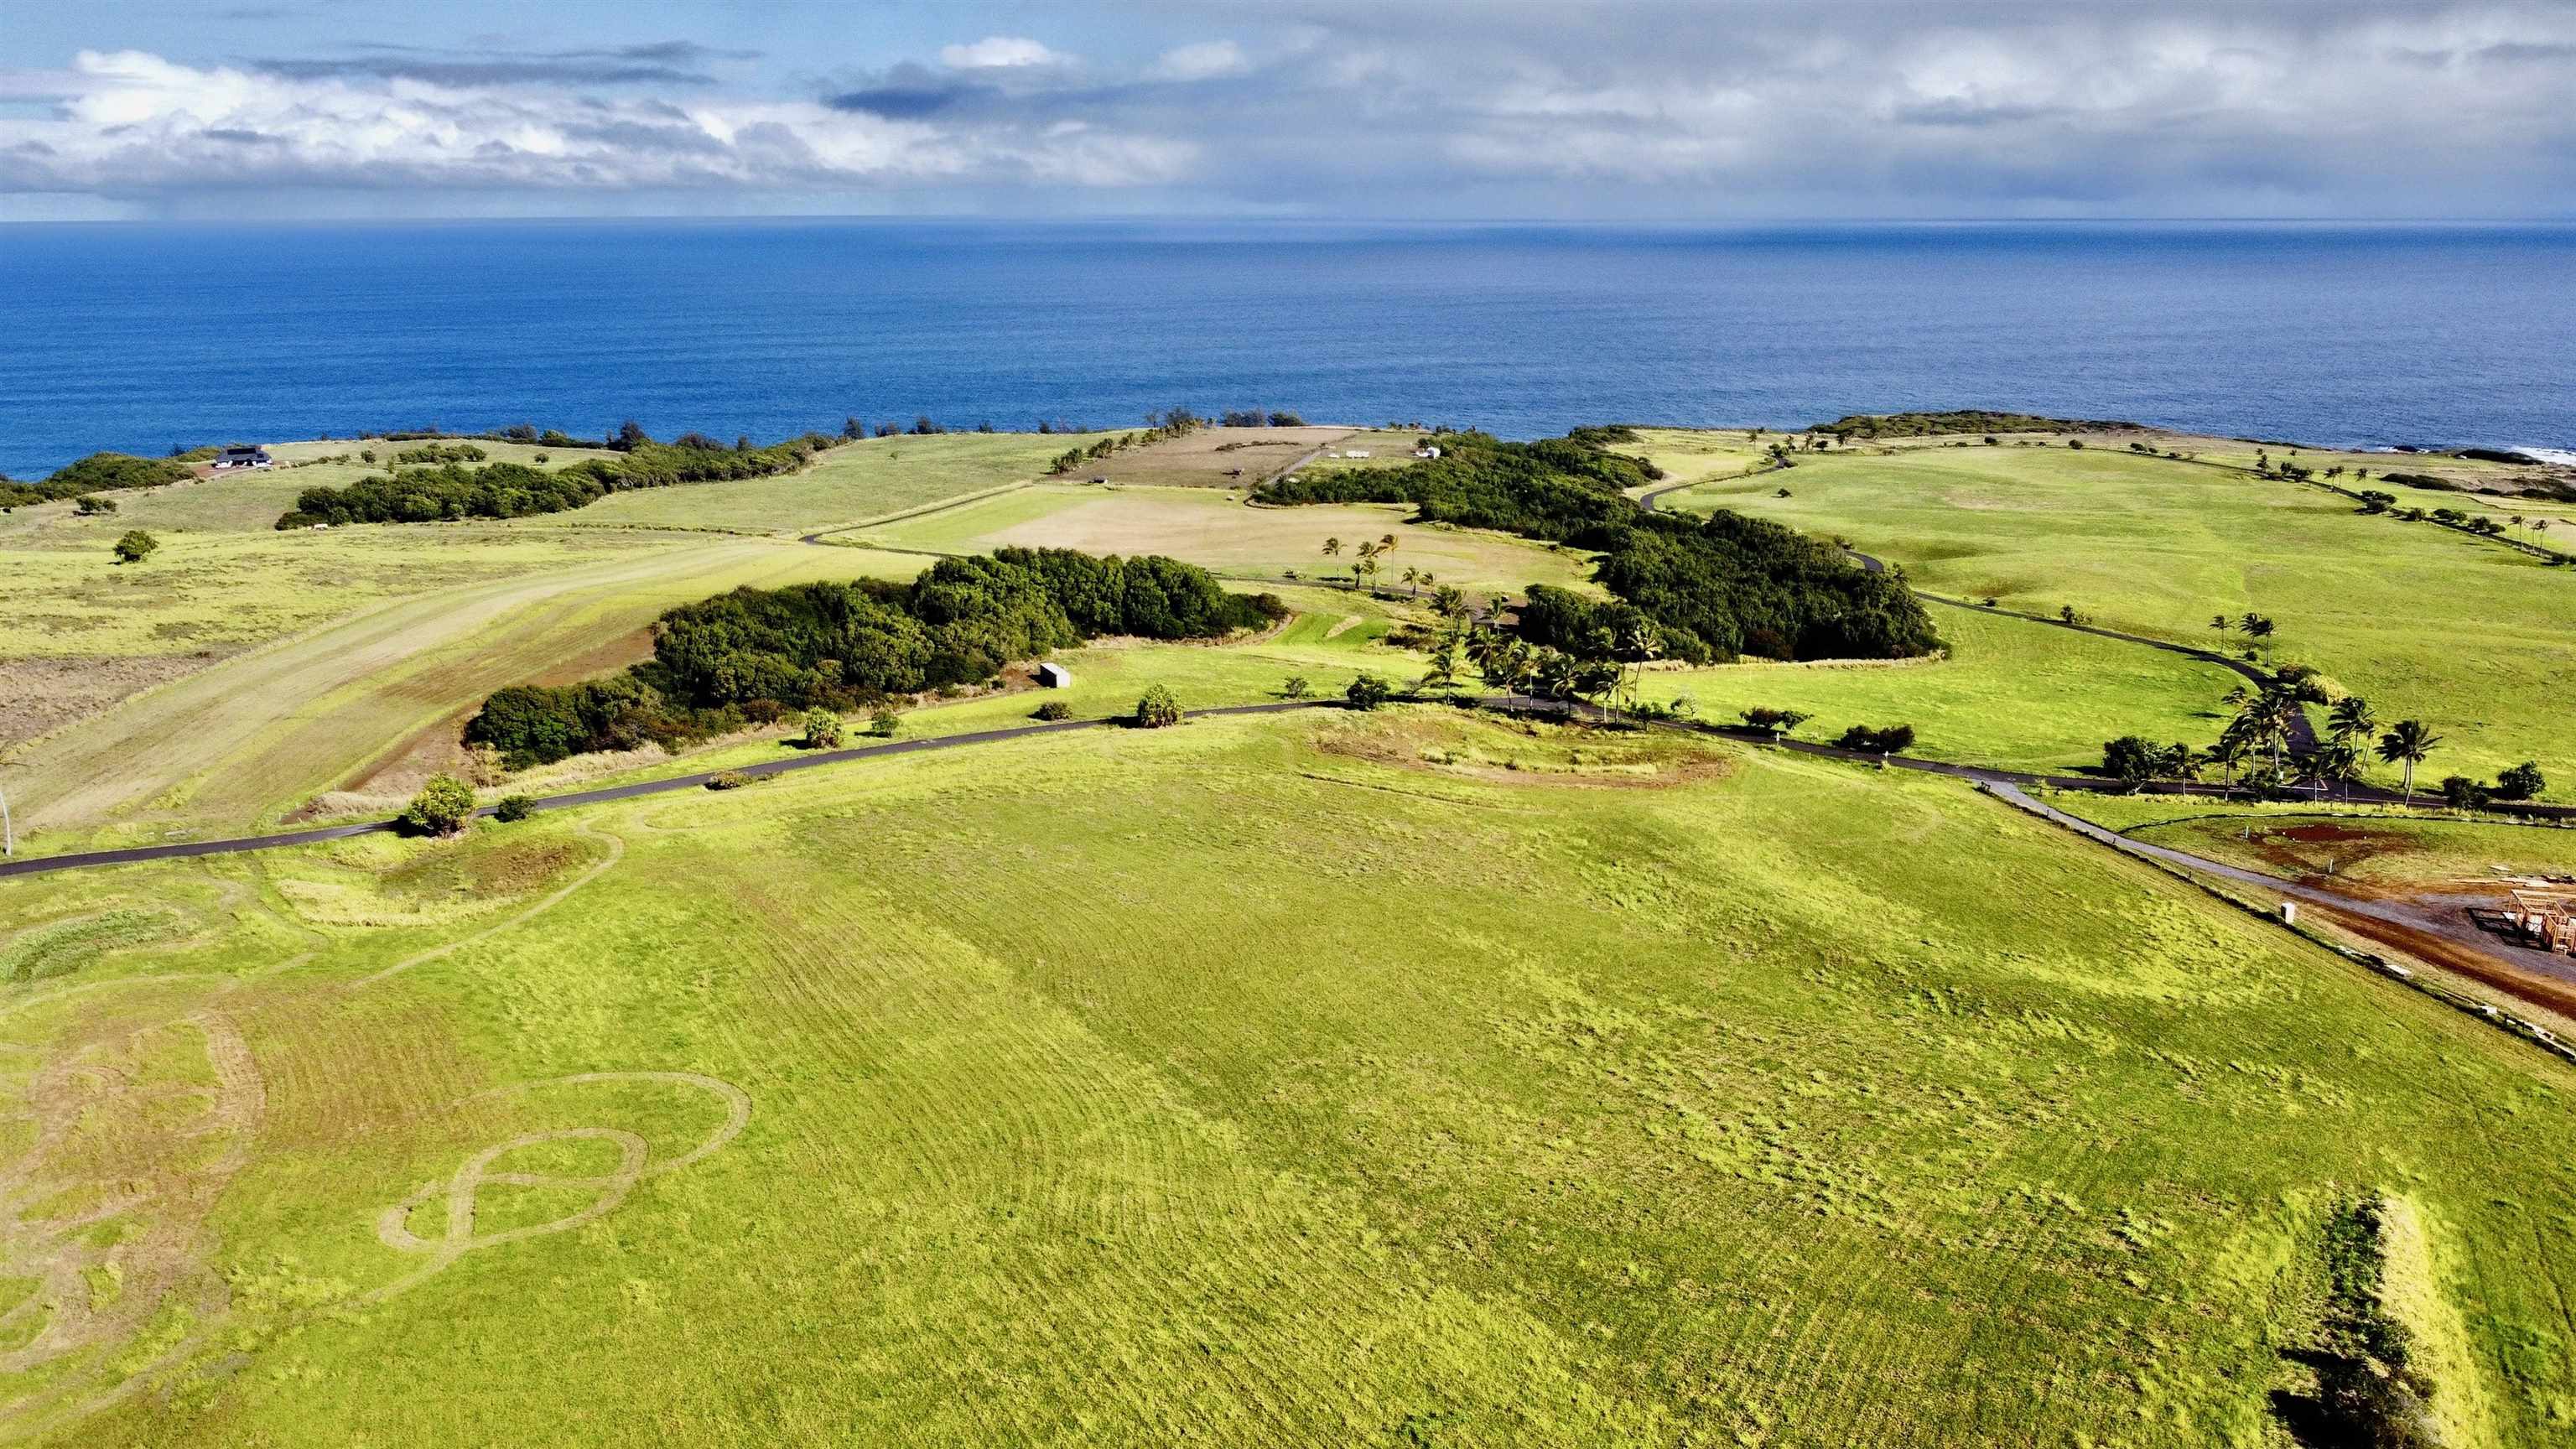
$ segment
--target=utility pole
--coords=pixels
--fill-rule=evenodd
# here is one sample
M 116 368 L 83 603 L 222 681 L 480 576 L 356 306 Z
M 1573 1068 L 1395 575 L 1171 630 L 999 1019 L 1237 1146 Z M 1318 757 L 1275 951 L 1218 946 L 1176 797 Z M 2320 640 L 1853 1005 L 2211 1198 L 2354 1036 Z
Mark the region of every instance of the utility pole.
M 14 828 L 10 816 L 4 789 L 0 789 L 0 860 L 14 856 Z M 26 768 L 21 761 L 0 761 L 0 768 L 13 767 Z

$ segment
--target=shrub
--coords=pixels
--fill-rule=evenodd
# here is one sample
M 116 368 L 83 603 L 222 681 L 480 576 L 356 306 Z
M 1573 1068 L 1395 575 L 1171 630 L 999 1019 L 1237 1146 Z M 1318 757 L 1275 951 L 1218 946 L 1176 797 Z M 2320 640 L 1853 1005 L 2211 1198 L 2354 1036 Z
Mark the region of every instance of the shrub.
M 113 547 L 113 552 L 121 564 L 132 564 L 139 563 L 158 550 L 159 545 L 153 535 L 143 530 L 135 529 L 124 534 Z
M 1139 698 L 1134 711 L 1134 721 L 1138 726 L 1146 728 L 1163 728 L 1178 724 L 1183 716 L 1177 697 L 1165 686 L 1156 685 L 1151 687 Z
M 1302 675 L 1291 675 L 1284 682 L 1281 692 L 1283 698 L 1289 700 L 1302 700 L 1308 697 L 1311 692 L 1310 682 Z
M 1741 718 L 1747 726 L 1780 735 L 1791 733 L 1812 717 L 1809 713 L 1796 710 L 1757 706 L 1743 710 Z
M 536 798 L 522 793 L 515 793 L 504 797 L 497 802 L 493 819 L 503 822 L 517 822 L 527 818 L 536 810 Z
M 758 778 L 739 771 L 723 771 L 712 776 L 706 782 L 705 788 L 715 791 L 726 791 L 742 788 L 751 784 Z
M 1071 718 L 1072 712 L 1069 705 L 1061 700 L 1049 700 L 1039 705 L 1032 712 L 1032 718 L 1042 721 L 1062 721 Z
M 2493 793 L 2497 798 L 2510 801 L 2529 800 L 2546 789 L 2545 778 L 2535 762 L 2527 761 L 2498 773 Z
M 117 513 L 118 505 L 114 499 L 102 495 L 88 494 L 78 497 L 74 502 L 75 513 L 81 516 L 94 516 Z
M 2156 742 L 2132 734 L 2105 742 L 2103 754 L 2104 771 L 2135 789 L 2152 780 L 2166 760 L 2166 751 Z
M 1855 725 L 1846 730 L 1835 742 L 1839 748 L 1885 754 L 1903 752 L 1915 743 L 1915 731 L 1911 725 L 1900 724 L 1881 727 Z
M 892 738 L 897 734 L 901 726 L 900 717 L 892 710 L 880 709 L 872 715 L 870 727 L 870 735 L 880 738 Z
M 442 836 L 459 832 L 470 818 L 476 803 L 472 788 L 452 775 L 442 773 L 432 777 L 398 817 L 399 826 L 411 833 Z
M 2446 802 L 2454 809 L 2473 810 L 2481 809 L 2491 802 L 2494 793 L 2483 783 L 2465 776 L 2452 775 L 2444 778 L 2440 784 L 2440 791 Z
M 1345 698 L 1351 706 L 1361 710 L 1372 710 L 1394 698 L 1393 686 L 1373 674 L 1363 673 L 1353 679 L 1345 691 Z
M 803 742 L 807 748 L 826 749 L 837 748 L 843 744 L 845 737 L 845 726 L 840 716 L 828 710 L 817 708 L 807 712 L 803 720 Z

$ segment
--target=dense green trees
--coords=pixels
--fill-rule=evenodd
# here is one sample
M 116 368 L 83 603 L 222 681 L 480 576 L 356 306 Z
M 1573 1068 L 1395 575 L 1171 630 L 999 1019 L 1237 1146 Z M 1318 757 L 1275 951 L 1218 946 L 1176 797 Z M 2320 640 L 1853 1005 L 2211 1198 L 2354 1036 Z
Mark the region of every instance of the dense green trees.
M 1854 415 L 1807 429 L 1810 433 L 1831 435 L 1847 442 L 1856 437 L 1868 439 L 1963 434 L 2138 430 L 2139 424 L 2113 421 L 2060 419 L 2019 413 L 1970 410 L 1910 412 L 1881 415 Z
M 585 752 L 677 743 L 792 710 L 835 711 L 949 686 L 983 683 L 1014 663 L 1106 634 L 1163 639 L 1217 637 L 1285 615 L 1276 597 L 1227 594 L 1205 571 L 1161 556 L 1095 557 L 1064 550 L 1005 549 L 990 557 L 942 559 L 909 584 L 878 581 L 803 584 L 775 590 L 747 588 L 669 610 L 655 623 L 655 658 L 618 676 L 564 686 L 518 686 L 496 692 L 465 728 L 466 742 L 497 749 L 514 769 Z
M 0 507 L 14 507 L 77 497 L 98 492 L 150 488 L 186 480 L 193 475 L 188 465 L 171 459 L 149 459 L 120 453 L 100 452 L 82 458 L 35 482 L 14 482 L 0 479 Z
M 435 466 L 406 466 L 338 488 L 307 488 L 275 526 L 282 530 L 326 524 L 439 521 L 466 518 L 511 518 L 577 509 L 608 494 L 629 489 L 768 476 L 796 470 L 838 440 L 812 433 L 768 447 L 742 451 L 693 434 L 675 444 L 658 444 L 629 424 L 613 442 L 620 456 L 590 459 L 553 472 L 505 462 L 470 468 L 465 463 L 481 456 L 479 448 L 435 445 L 398 454 L 398 462 L 427 461 Z
M 121 564 L 137 564 L 156 552 L 159 546 L 156 538 L 148 532 L 140 529 L 133 529 L 122 535 L 113 547 L 114 554 Z
M 1642 459 L 1607 451 L 1625 429 L 1583 429 L 1560 439 L 1510 444 L 1479 433 L 1442 434 L 1442 456 L 1397 469 L 1309 471 L 1265 485 L 1258 497 L 1272 504 L 1398 502 L 1414 504 L 1417 520 L 1500 530 L 1597 551 L 1596 578 L 1621 602 L 1603 606 L 1559 590 L 1522 612 L 1521 628 L 1534 643 L 1586 651 L 1603 630 L 1617 641 L 1636 617 L 1653 623 L 1668 656 L 1703 664 L 1747 654 L 1777 659 L 1912 657 L 1941 647 L 1926 612 L 1896 578 L 1855 569 L 1838 548 L 1782 526 L 1721 510 L 1702 520 L 1650 512 L 1625 495 L 1662 475 Z

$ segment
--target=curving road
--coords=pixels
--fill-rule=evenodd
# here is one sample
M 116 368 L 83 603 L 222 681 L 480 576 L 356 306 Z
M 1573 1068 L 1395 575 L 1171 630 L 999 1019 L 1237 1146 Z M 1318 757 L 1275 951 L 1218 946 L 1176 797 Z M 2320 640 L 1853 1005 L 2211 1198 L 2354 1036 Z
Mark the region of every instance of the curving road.
M 707 771 L 542 797 L 534 801 L 535 810 L 551 810 L 703 788 L 721 773 L 760 778 L 858 760 L 964 747 L 1061 732 L 1124 726 L 1123 718 L 1110 717 L 1032 724 L 946 736 L 814 752 L 723 771 Z M 171 843 L 0 861 L 0 878 L 206 855 L 231 854 L 324 842 L 399 829 L 396 820 L 376 820 L 248 837 Z M 1346 707 L 1337 700 L 1300 700 L 1218 707 L 1186 712 L 1185 719 Z M 477 817 L 491 815 L 493 806 L 476 809 Z

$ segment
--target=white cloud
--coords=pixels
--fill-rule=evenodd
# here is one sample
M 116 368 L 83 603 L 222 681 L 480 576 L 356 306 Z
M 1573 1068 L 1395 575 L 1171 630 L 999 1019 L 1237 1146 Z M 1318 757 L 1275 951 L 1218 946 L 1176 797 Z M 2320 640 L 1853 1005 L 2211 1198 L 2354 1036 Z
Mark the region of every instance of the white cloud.
M 585 194 L 690 187 L 811 196 L 1025 186 L 1150 188 L 1181 202 L 1500 215 L 2540 215 L 2576 213 L 2576 10 L 2559 0 L 2143 0 L 2134 6 L 1997 6 L 1993 0 L 1815 0 L 1794 11 L 1654 0 L 1582 8 L 1535 0 L 1482 0 L 1473 26 L 1428 0 L 1300 0 L 1298 21 L 1175 46 L 1121 69 L 1009 35 L 946 48 L 936 66 L 898 59 L 833 75 L 834 96 L 742 93 L 750 79 L 581 83 L 486 65 L 190 64 L 147 52 L 99 51 L 62 70 L 0 70 L 0 195 L 98 196 L 141 206 L 204 190 L 364 189 L 433 212 L 443 191 L 502 189 L 581 211 Z M 1221 101 L 1187 83 L 1223 77 Z
M 940 59 L 944 65 L 957 70 L 1000 69 L 1069 64 L 1073 58 L 1053 50 L 1036 40 L 1025 37 L 991 36 L 969 44 L 951 44 L 941 48 Z
M 1164 52 L 1153 66 L 1153 74 L 1162 79 L 1189 81 L 1243 74 L 1250 69 L 1246 56 L 1233 40 L 1216 40 L 1185 45 Z
M 1038 183 L 1101 188 L 1164 184 L 1189 173 L 1197 151 L 1193 143 L 1096 126 L 1074 129 L 1004 118 L 965 123 L 889 119 L 806 100 L 694 99 L 685 106 L 649 97 L 583 97 L 550 87 L 460 86 L 365 76 L 297 79 L 243 69 L 189 67 L 143 52 L 84 53 L 55 82 L 65 101 L 49 119 L 0 118 L 0 193 L 85 193 L 104 196 L 293 187 L 591 191 L 707 187 L 768 190 Z

